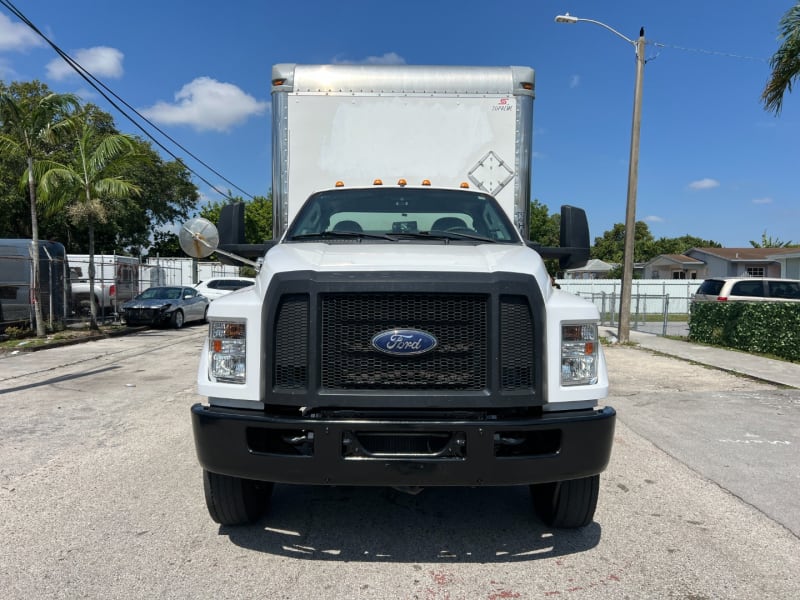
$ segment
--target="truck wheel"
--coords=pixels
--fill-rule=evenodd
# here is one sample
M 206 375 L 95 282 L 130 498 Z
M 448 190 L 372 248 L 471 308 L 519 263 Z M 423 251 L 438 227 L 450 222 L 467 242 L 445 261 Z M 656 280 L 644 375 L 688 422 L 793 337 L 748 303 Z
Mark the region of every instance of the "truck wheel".
M 574 528 L 583 527 L 590 524 L 593 520 L 599 492 L 599 474 L 585 478 L 542 484 L 534 484 L 530 486 L 535 514 L 547 525 L 556 528 Z
M 266 512 L 273 486 L 272 482 L 261 482 L 213 473 L 203 469 L 203 476 L 205 499 L 209 514 L 214 521 L 222 525 L 242 525 L 255 522 Z
M 171 323 L 175 329 L 179 329 L 183 327 L 184 323 L 184 315 L 182 310 L 178 309 L 172 314 Z

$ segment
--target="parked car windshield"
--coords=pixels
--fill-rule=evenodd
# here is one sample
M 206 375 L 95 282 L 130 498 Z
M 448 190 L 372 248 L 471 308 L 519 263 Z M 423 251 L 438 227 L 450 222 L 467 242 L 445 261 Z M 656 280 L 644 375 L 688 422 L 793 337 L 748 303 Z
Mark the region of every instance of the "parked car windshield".
M 341 188 L 312 194 L 301 209 L 286 235 L 286 241 L 318 241 L 322 239 L 353 238 L 389 241 L 438 239 L 496 243 L 520 243 L 519 236 L 495 199 L 487 194 L 465 190 L 449 190 L 418 188 L 367 188 L 349 189 Z
M 181 299 L 181 292 L 182 288 L 176 287 L 158 287 L 156 288 L 150 288 L 142 292 L 138 297 L 140 299 Z

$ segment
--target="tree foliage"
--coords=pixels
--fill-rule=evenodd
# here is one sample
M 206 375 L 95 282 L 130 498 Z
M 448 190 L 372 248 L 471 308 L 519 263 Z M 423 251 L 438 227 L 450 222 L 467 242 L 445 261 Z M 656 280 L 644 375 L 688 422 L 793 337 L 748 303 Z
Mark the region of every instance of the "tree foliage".
M 560 213 L 550 214 L 549 209 L 536 198 L 530 205 L 529 239 L 538 243 L 544 246 L 558 246 L 560 234 Z
M 666 254 L 683 254 L 687 251 L 693 248 L 722 248 L 721 244 L 712 240 L 706 240 L 689 234 L 675 238 L 668 238 L 662 237 L 655 241 L 652 248 L 652 255 L 646 260 L 649 260 L 659 255 Z
M 141 190 L 137 185 L 118 174 L 120 170 L 137 162 L 139 157 L 135 153 L 135 146 L 129 135 L 104 133 L 95 128 L 91 122 L 82 115 L 72 121 L 75 138 L 75 146 L 71 161 L 64 163 L 51 160 L 40 160 L 33 170 L 44 199 L 52 209 L 59 211 L 64 210 L 72 222 L 79 226 L 85 225 L 88 233 L 89 264 L 88 269 L 90 290 L 94 290 L 95 276 L 94 254 L 95 250 L 95 224 L 107 223 L 109 214 L 115 212 L 115 202 L 139 195 Z M 93 293 L 89 295 L 91 310 L 90 328 L 98 330 L 96 298 Z
M 114 175 L 135 183 L 141 190 L 140 196 L 116 200 L 104 223 L 95 223 L 96 244 L 100 251 L 107 253 L 147 254 L 151 244 L 163 238 L 162 232 L 171 228 L 176 223 L 185 221 L 195 209 L 199 196 L 189 170 L 179 161 L 165 161 L 148 141 L 133 137 L 131 141 L 140 160 L 128 165 L 117 165 Z M 26 193 L 18 188 L 19 179 L 26 169 L 25 160 L 3 151 L 0 155 L 0 237 L 32 237 Z M 84 227 L 77 227 L 64 210 L 49 210 L 40 205 L 39 229 L 42 238 L 61 241 L 70 253 L 88 253 L 88 230 Z M 34 101 L 52 94 L 46 85 L 38 81 L 28 82 L 0 83 L 0 92 Z M 80 106 L 84 120 L 91 124 L 99 135 L 119 134 L 112 116 L 91 104 Z M 49 144 L 43 157 L 62 164 L 69 164 L 74 156 L 74 137 Z M 0 122 L 0 133 L 5 131 Z
M 594 245 L 591 250 L 591 257 L 611 263 L 621 263 L 623 259 L 625 234 L 625 225 L 617 222 L 611 229 L 604 232 L 602 236 L 595 238 Z M 646 222 L 638 220 L 635 224 L 634 237 L 634 262 L 645 262 L 654 256 L 654 250 L 655 240 Z
M 77 108 L 78 102 L 76 96 L 64 94 L 48 94 L 37 97 L 33 95 L 16 95 L 5 91 L 0 97 L 0 155 L 24 160 L 25 168 L 20 179 L 20 187 L 27 189 L 30 210 L 29 219 L 31 236 L 32 294 L 37 336 L 42 337 L 46 334 L 39 296 L 39 240 L 37 182 L 34 176 L 34 168 L 57 142 L 59 130 L 69 125 L 73 110 Z
M 765 229 L 762 233 L 761 241 L 759 242 L 752 240 L 749 242 L 753 248 L 777 248 L 792 247 L 792 242 L 790 241 L 785 242 L 777 238 L 773 238 L 772 236 L 768 236 Z
M 778 49 L 770 59 L 771 75 L 761 95 L 761 99 L 765 109 L 776 114 L 780 114 L 785 93 L 792 91 L 792 87 L 800 72 L 800 1 L 785 13 L 779 23 L 779 39 L 781 43 Z

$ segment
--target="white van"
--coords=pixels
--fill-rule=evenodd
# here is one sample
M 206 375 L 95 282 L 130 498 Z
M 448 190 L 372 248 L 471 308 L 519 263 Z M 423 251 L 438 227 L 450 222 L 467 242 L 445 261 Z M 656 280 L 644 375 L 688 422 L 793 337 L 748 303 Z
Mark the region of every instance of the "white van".
M 699 287 L 693 298 L 696 301 L 760 301 L 783 302 L 800 302 L 800 280 L 773 278 L 741 278 L 728 277 L 706 279 Z

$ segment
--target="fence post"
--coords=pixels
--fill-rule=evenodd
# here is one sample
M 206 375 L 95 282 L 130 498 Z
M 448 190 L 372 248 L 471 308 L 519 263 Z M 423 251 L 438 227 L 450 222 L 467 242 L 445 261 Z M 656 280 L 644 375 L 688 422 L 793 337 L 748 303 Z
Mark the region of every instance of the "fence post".
M 611 326 L 615 326 L 616 306 L 616 289 L 615 287 L 611 294 Z
M 667 332 L 669 313 L 669 294 L 665 294 L 664 301 L 663 321 L 662 336 L 666 336 Z
M 602 292 L 601 293 L 601 322 L 605 323 L 606 317 L 606 292 L 604 291 Z

